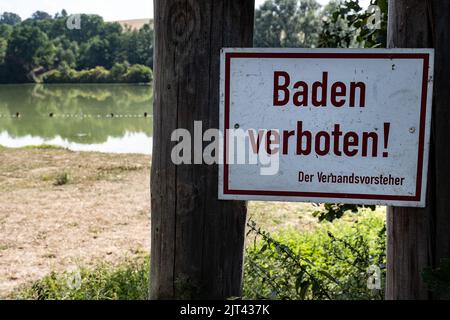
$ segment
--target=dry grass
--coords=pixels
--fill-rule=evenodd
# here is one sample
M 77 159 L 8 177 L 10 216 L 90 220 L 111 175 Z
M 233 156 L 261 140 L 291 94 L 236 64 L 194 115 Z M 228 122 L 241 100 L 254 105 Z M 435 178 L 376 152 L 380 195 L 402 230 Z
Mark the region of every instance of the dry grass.
M 318 208 L 312 204 L 306 203 L 278 202 L 249 202 L 248 210 L 249 212 L 249 218 L 253 220 L 261 227 L 265 230 L 272 232 L 292 228 L 300 231 L 311 230 L 317 226 L 317 219 L 312 216 L 312 212 L 316 211 Z
M 20 286 L 39 279 L 53 271 L 60 272 L 71 270 L 76 266 L 89 267 L 101 263 L 118 263 L 128 258 L 132 259 L 149 253 L 150 243 L 150 162 L 149 156 L 73 152 L 66 150 L 47 147 L 43 148 L 9 149 L 0 147 L 0 298 L 8 296 Z M 313 204 L 273 202 L 250 202 L 248 216 L 264 229 L 274 233 L 289 228 L 300 232 L 313 229 L 317 226 L 317 219 L 310 214 L 317 209 Z M 351 215 L 345 219 L 355 219 Z
M 0 297 L 5 296 L 20 285 L 40 278 L 52 271 L 63 271 L 75 265 L 83 265 L 88 266 L 98 260 L 115 262 L 147 252 L 149 247 L 150 224 L 149 220 L 150 206 L 149 178 L 150 157 L 138 155 L 115 155 L 95 153 L 81 153 L 52 149 L 1 149 L 0 154 L 0 222 Z

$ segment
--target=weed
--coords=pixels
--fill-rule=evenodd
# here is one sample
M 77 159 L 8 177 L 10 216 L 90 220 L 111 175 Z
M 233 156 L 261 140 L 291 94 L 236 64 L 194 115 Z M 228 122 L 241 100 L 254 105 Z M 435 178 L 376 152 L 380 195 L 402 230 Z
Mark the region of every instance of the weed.
M 62 186 L 68 184 L 70 180 L 70 177 L 68 173 L 66 172 L 64 172 L 57 175 L 54 182 L 54 186 Z

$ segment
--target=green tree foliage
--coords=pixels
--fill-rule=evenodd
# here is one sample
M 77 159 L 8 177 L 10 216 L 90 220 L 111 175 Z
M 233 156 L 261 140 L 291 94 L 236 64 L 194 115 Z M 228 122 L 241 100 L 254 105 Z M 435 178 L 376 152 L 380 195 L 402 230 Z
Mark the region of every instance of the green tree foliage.
M 95 36 L 81 46 L 81 56 L 79 61 L 78 66 L 81 69 L 93 68 L 97 66 L 101 66 L 109 68 L 111 67 L 113 57 L 111 55 L 109 43 L 108 39 L 101 39 L 99 36 Z
M 57 37 L 53 42 L 56 48 L 55 59 L 55 65 L 59 65 L 65 63 L 72 68 L 76 67 L 79 60 L 80 51 L 79 46 L 77 42 L 71 41 L 65 37 Z
M 22 22 L 19 16 L 11 13 L 3 13 L 0 17 L 0 83 L 15 83 L 41 81 L 44 72 L 48 81 L 61 78 L 66 82 L 93 81 L 96 77 L 102 82 L 122 79 L 127 82 L 133 80 L 140 82 L 151 78 L 151 69 L 153 65 L 153 30 L 148 24 L 143 26 L 140 30 L 124 29 L 119 23 L 105 22 L 101 16 L 82 14 L 80 18 L 81 25 L 79 29 L 67 27 L 67 22 L 70 16 L 67 11 L 63 10 L 52 17 L 49 13 L 39 11 L 35 12 L 32 17 Z M 123 75 L 117 76 L 118 69 L 115 70 L 116 76 L 112 77 L 109 70 L 117 64 L 127 65 Z M 67 79 L 73 75 L 77 75 L 75 79 Z
M 9 39 L 4 60 L 5 70 L 11 82 L 25 82 L 30 79 L 30 73 L 39 67 L 47 68 L 53 64 L 55 49 L 53 45 L 49 40 L 46 34 L 39 30 L 39 29 L 28 26 L 19 26 L 14 29 Z
M 7 45 L 7 41 L 6 39 L 0 38 L 0 64 L 3 64 L 6 55 Z
M 132 30 L 128 29 L 126 32 L 125 43 L 124 43 L 126 51 L 128 54 L 128 62 L 132 64 L 139 64 L 148 66 L 152 68 L 153 66 L 153 46 L 154 34 L 152 30 L 149 25 L 145 25 L 139 30 Z
M 267 0 L 255 13 L 255 22 L 254 45 L 257 47 L 313 47 L 317 46 L 318 37 L 321 23 L 320 14 L 320 5 L 314 0 Z
M 4 62 L 4 60 L 6 56 L 6 53 L 9 39 L 12 32 L 12 28 L 10 25 L 6 24 L 0 24 L 0 67 Z
M 322 30 L 319 40 L 319 47 L 345 48 L 350 47 L 360 47 L 373 48 L 386 46 L 387 30 L 387 22 L 388 0 L 372 0 L 370 4 L 379 7 L 380 19 L 380 24 L 377 26 L 373 24 L 375 15 L 375 11 L 367 10 L 361 7 L 358 0 L 354 1 L 346 0 L 337 0 L 331 2 L 325 9 L 324 21 Z
M 351 204 L 329 204 L 323 204 L 323 208 L 314 212 L 313 216 L 318 218 L 320 222 L 327 221 L 331 222 L 342 217 L 346 212 L 350 212 L 357 213 L 360 208 L 365 208 L 369 209 L 373 211 L 377 208 L 373 205 L 360 206 Z
M 0 15 L 0 24 L 4 24 L 13 26 L 21 23 L 22 20 L 21 20 L 20 16 L 14 13 L 8 12 L 4 12 L 4 13 Z
M 37 20 L 45 20 L 52 19 L 51 15 L 46 12 L 40 11 L 36 11 L 36 12 L 32 14 L 32 18 L 30 19 Z

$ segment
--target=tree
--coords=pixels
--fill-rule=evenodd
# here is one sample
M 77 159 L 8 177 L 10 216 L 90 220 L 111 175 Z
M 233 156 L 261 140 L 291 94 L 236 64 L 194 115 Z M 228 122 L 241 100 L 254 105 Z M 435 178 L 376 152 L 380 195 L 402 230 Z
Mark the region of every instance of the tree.
M 33 13 L 31 19 L 34 20 L 47 20 L 52 19 L 52 16 L 46 12 L 42 11 L 35 11 L 37 12 Z
M 139 59 L 134 63 L 143 65 L 147 66 L 151 68 L 153 67 L 153 50 L 154 32 L 152 28 L 151 28 L 149 24 L 145 24 L 138 32 L 138 37 L 139 41 L 138 50 Z
M 153 47 L 154 33 L 149 24 L 145 24 L 140 30 L 128 30 L 124 33 L 123 38 L 123 56 L 125 60 L 132 64 L 140 64 L 145 65 L 149 67 L 153 67 Z
M 0 38 L 0 65 L 2 65 L 6 56 L 7 47 L 7 43 L 6 39 L 2 38 Z
M 86 43 L 92 38 L 97 36 L 104 35 L 103 30 L 105 22 L 101 16 L 95 15 L 81 14 L 80 18 L 82 22 L 82 26 L 81 29 L 73 29 L 69 30 L 65 29 L 65 33 L 70 40 L 75 41 L 79 43 Z
M 42 21 L 38 24 L 42 31 L 46 32 L 47 36 L 51 39 L 54 39 L 63 37 L 72 41 L 74 40 L 70 38 L 69 31 L 70 31 L 67 27 L 67 18 L 65 17 L 59 17 L 52 20 L 48 20 Z M 44 26 L 44 23 L 48 24 Z
M 13 82 L 25 82 L 29 81 L 29 73 L 37 67 L 42 67 L 47 68 L 54 63 L 54 55 L 55 49 L 46 35 L 36 27 L 25 26 L 14 29 L 8 44 L 5 57 L 5 64 L 8 70 L 8 73 Z
M 75 42 L 71 43 L 71 42 L 64 38 L 62 39 L 58 38 L 57 41 L 53 42 L 56 48 L 55 53 L 55 68 L 62 63 L 67 64 L 71 68 L 75 68 L 77 64 L 78 52 L 78 46 Z
M 8 45 L 8 41 L 13 30 L 11 26 L 7 24 L 0 24 L 0 65 L 2 65 L 6 56 L 7 47 Z
M 79 62 L 78 67 L 82 69 L 88 69 L 93 68 L 97 66 L 102 66 L 107 68 L 111 68 L 113 63 L 110 50 L 109 51 L 110 46 L 109 41 L 105 39 L 101 39 L 98 35 L 97 37 L 92 38 L 85 44 L 80 48 L 81 53 L 81 57 Z
M 110 69 L 115 63 L 124 64 L 138 64 L 153 67 L 153 30 L 148 24 L 143 26 L 140 30 L 124 30 L 119 23 L 104 22 L 102 17 L 95 15 L 81 15 L 82 29 L 68 29 L 66 25 L 68 14 L 64 9 L 53 18 L 46 13 L 39 11 L 35 13 L 33 17 L 18 24 L 9 25 L 17 14 L 7 13 L 1 15 L 4 23 L 0 23 L 0 63 L 2 74 L 2 83 L 22 81 L 27 81 L 27 73 L 40 66 L 39 73 L 48 69 L 58 69 L 64 62 L 67 68 L 78 69 L 93 69 L 98 66 Z M 9 58 L 7 66 L 5 61 L 12 32 L 15 31 L 15 43 L 12 44 L 15 49 L 20 51 L 18 47 L 24 48 L 28 40 L 32 45 L 36 40 L 31 38 L 37 35 L 40 42 L 42 34 L 45 34 L 50 45 L 44 47 L 40 50 L 28 50 L 24 57 L 18 56 Z M 40 55 L 35 57 L 38 63 L 30 63 L 31 59 L 27 53 Z M 19 46 L 17 40 L 20 31 L 21 44 Z M 35 31 L 25 32 L 24 28 Z M 43 52 L 47 52 L 48 56 L 44 57 Z
M 4 12 L 4 13 L 0 15 L 0 24 L 5 24 L 13 26 L 21 23 L 22 20 L 20 16 L 14 13 L 8 12 Z
M 319 39 L 319 47 L 341 48 L 356 47 L 364 47 L 368 48 L 383 47 L 386 45 L 388 0 L 371 0 L 371 5 L 376 5 L 381 11 L 381 22 L 379 28 L 371 28 L 370 23 L 374 13 L 363 8 L 359 5 L 359 1 L 350 1 L 336 0 L 329 3 L 325 8 L 323 14 L 323 24 Z
M 255 13 L 255 28 L 254 45 L 257 47 L 313 47 L 317 46 L 318 35 L 320 29 L 319 4 L 314 0 L 267 0 Z
M 61 18 L 67 18 L 68 16 L 68 14 L 66 10 L 65 9 L 61 9 L 63 10 L 59 13 L 56 13 L 54 18 L 56 19 Z
M 357 30 L 351 28 L 347 19 L 347 15 L 341 11 L 345 4 L 342 0 L 335 0 L 329 2 L 324 8 L 322 14 L 322 29 L 319 38 L 319 47 L 337 48 L 358 47 L 358 43 L 356 42 Z

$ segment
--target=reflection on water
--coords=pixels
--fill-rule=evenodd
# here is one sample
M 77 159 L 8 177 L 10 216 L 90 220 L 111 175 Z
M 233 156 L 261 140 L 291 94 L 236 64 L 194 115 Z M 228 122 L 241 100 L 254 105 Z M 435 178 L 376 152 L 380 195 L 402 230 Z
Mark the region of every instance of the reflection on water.
M 152 146 L 152 140 L 144 133 L 131 133 L 127 132 L 123 137 L 118 138 L 108 137 L 107 141 L 97 144 L 85 144 L 72 142 L 59 136 L 52 139 L 44 139 L 39 137 L 27 136 L 16 138 L 11 137 L 7 132 L 2 132 L 0 135 L 0 145 L 11 148 L 17 148 L 29 146 L 50 145 L 60 146 L 75 151 L 92 151 L 110 153 L 128 153 L 151 154 Z
M 8 85 L 0 87 L 0 144 L 9 147 L 20 147 L 32 145 L 50 144 L 64 147 L 77 151 L 89 151 L 150 154 L 151 150 L 152 124 L 152 88 L 148 86 L 130 85 Z

